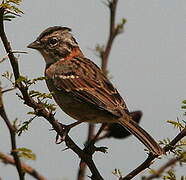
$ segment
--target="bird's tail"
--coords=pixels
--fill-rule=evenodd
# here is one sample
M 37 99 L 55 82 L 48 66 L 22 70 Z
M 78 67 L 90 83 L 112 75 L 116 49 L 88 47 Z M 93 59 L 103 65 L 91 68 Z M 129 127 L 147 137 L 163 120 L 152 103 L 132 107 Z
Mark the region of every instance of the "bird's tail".
M 119 123 L 123 126 L 130 132 L 140 140 L 152 153 L 159 156 L 160 155 L 164 154 L 164 151 L 150 135 L 142 128 L 135 122 L 130 118 L 130 116 L 128 117 L 131 119 L 127 120 L 123 118 L 120 118 L 119 121 Z

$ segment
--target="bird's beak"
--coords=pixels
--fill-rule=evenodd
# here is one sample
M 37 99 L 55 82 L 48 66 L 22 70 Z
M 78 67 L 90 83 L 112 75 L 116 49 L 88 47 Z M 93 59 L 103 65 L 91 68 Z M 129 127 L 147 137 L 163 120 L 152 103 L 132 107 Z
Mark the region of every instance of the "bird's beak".
M 30 48 L 39 50 L 41 47 L 41 43 L 37 40 L 33 42 L 28 45 L 27 47 Z

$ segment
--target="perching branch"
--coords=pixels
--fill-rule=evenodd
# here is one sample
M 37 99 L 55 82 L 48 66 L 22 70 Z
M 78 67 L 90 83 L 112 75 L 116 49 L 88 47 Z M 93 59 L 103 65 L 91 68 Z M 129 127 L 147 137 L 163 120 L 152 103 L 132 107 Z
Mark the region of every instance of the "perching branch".
M 13 126 L 8 118 L 4 108 L 2 97 L 2 90 L 0 86 L 0 115 L 6 124 L 10 134 L 11 142 L 11 153 L 14 159 L 17 170 L 19 175 L 19 179 L 22 180 L 24 180 L 24 173 L 21 167 L 21 163 L 17 152 L 16 151 L 17 147 L 16 146 L 16 130 L 14 126 Z
M 150 153 L 146 160 L 144 162 L 131 172 L 129 174 L 122 178 L 119 179 L 122 180 L 129 180 L 131 179 L 147 168 L 149 167 L 154 159 L 158 157 L 157 156 L 152 154 L 153 153 Z M 184 137 L 186 136 L 186 128 L 184 128 L 170 143 L 163 148 L 165 152 L 167 152 L 173 150 L 175 145 Z
M 44 105 L 40 102 L 36 102 L 33 98 L 30 97 L 28 93 L 28 88 L 21 82 L 17 84 L 17 87 L 20 91 L 23 97 L 24 101 L 24 102 L 27 106 L 32 107 L 37 115 L 43 117 L 51 124 L 53 128 L 62 139 L 64 136 L 64 131 L 60 123 L 56 120 L 55 119 L 53 114 L 46 109 Z M 96 167 L 91 155 L 88 153 L 86 153 L 76 145 L 72 139 L 67 135 L 65 139 L 65 142 L 68 148 L 69 148 L 75 152 L 88 166 L 92 174 L 92 179 L 101 180 L 103 180 L 103 178 Z M 14 75 L 15 79 L 15 82 L 20 76 L 19 69 L 17 60 L 12 51 L 11 47 L 4 30 L 3 16 L 4 12 L 4 8 L 0 8 L 0 35 L 7 53 L 10 60 Z
M 36 179 L 41 180 L 47 180 L 45 177 L 40 174 L 39 173 L 39 172 L 34 169 L 30 166 L 22 162 L 21 161 L 21 166 L 22 170 L 30 175 Z M 4 164 L 10 164 L 14 166 L 15 166 L 15 160 L 9 156 L 1 152 L 0 153 L 0 158 Z

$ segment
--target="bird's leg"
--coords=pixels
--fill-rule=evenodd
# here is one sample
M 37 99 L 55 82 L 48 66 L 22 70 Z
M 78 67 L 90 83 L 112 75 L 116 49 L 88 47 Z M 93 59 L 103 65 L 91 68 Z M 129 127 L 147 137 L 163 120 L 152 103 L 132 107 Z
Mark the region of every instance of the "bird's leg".
M 87 151 L 91 154 L 92 154 L 96 151 L 104 152 L 105 154 L 107 147 L 97 147 L 94 145 L 98 138 L 101 133 L 107 124 L 108 123 L 103 123 L 100 128 L 96 134 L 93 139 L 88 142 L 86 148 L 85 146 L 85 151 Z
M 95 144 L 95 143 L 100 135 L 102 131 L 103 131 L 107 124 L 108 123 L 103 123 L 94 137 L 90 142 L 91 143 Z
M 83 123 L 81 121 L 77 121 L 71 124 L 67 125 L 65 125 L 60 123 L 61 129 L 62 129 L 62 133 L 63 135 L 62 136 L 58 134 L 56 136 L 56 144 L 59 144 L 64 141 L 71 128 L 72 128 L 80 124 L 81 123 Z

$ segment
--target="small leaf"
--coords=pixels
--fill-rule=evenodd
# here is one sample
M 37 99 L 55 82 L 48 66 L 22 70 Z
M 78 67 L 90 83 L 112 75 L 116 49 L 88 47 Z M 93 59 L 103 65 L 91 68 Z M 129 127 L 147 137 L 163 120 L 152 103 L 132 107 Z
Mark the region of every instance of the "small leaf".
M 22 157 L 29 160 L 35 160 L 36 159 L 36 155 L 32 152 L 33 151 L 27 148 L 18 148 L 14 150 L 14 151 L 18 153 L 19 157 Z
M 181 155 L 181 162 L 186 163 L 186 152 L 183 152 Z
M 35 78 L 31 81 L 34 83 L 38 81 L 46 80 L 48 78 L 44 77 L 37 77 L 39 78 Z
M 180 107 L 183 109 L 186 109 L 186 106 L 185 105 Z
M 18 136 L 19 136 L 25 131 L 27 131 L 30 124 L 37 116 L 34 114 L 36 113 L 32 113 L 36 116 L 34 116 L 27 121 L 23 122 L 23 124 L 17 131 Z M 28 114 L 31 114 L 31 112 L 28 112 Z
M 181 129 L 185 127 L 179 122 L 171 120 L 167 120 L 167 122 L 173 125 L 175 126 L 173 127 L 180 128 L 181 128 Z
M 27 81 L 27 77 L 23 76 L 19 76 L 19 77 L 16 81 L 15 83 L 18 84 L 22 82 Z
M 112 170 L 112 174 L 119 178 L 122 178 L 122 174 L 120 170 L 115 168 L 113 172 Z
M 21 0 L 5 0 L 0 4 L 0 8 L 1 7 L 5 8 L 6 11 L 5 12 L 6 16 L 8 14 L 13 14 L 17 16 L 21 16 L 18 14 L 23 14 L 23 10 L 22 12 L 17 6 L 19 6 L 21 2 Z
M 97 44 L 95 48 L 95 50 L 98 54 L 95 55 L 99 56 L 102 60 L 104 52 L 105 51 L 105 47 L 106 46 L 102 45 Z
M 33 115 L 37 114 L 33 111 L 31 112 L 27 112 L 28 115 Z
M 52 99 L 52 94 L 50 93 L 42 93 L 38 91 L 32 90 L 28 92 L 30 93 L 28 94 L 32 97 L 35 97 L 44 99 L 49 98 L 47 99 Z
M 153 169 L 150 169 L 149 172 L 151 174 L 157 174 L 157 171 Z
M 13 83 L 13 79 L 12 81 L 13 77 L 13 73 L 8 71 L 7 71 L 3 73 L 2 76 L 3 77 L 10 81 L 12 83 Z
M 22 11 L 18 8 L 14 6 L 12 6 L 11 9 L 16 13 L 21 14 L 19 13 L 24 14 L 23 11 Z

